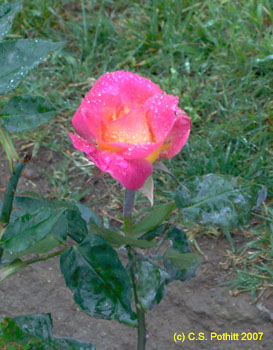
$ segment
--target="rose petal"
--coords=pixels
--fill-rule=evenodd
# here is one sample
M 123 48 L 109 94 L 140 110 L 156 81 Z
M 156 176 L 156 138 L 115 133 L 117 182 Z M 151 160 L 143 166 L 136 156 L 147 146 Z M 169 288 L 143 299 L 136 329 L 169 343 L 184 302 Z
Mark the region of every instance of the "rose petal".
M 156 141 L 159 142 L 165 139 L 169 133 L 175 123 L 176 117 L 175 111 L 179 102 L 179 98 L 177 96 L 162 94 L 157 94 L 145 102 L 144 107 L 148 109 L 147 118 L 150 125 L 151 130 L 154 136 Z
M 80 136 L 87 140 L 93 143 L 96 138 L 97 133 L 100 133 L 100 123 L 98 123 L 95 119 L 92 124 L 91 121 L 91 112 L 84 108 L 85 107 L 80 107 L 76 112 L 72 120 L 72 123 L 73 127 Z
M 104 94 L 111 94 L 116 96 L 120 96 L 123 104 L 127 105 L 131 108 L 137 105 L 143 105 L 147 99 L 154 95 L 162 92 L 159 86 L 155 84 L 150 80 L 133 73 L 124 71 L 115 71 L 117 72 L 107 73 L 100 77 L 91 90 L 87 96 L 87 98 L 93 98 L 101 94 L 102 100 Z
M 88 155 L 88 158 L 94 162 L 98 168 L 100 168 L 102 171 L 110 173 L 112 177 L 119 181 L 121 185 L 130 190 L 136 190 L 142 187 L 148 177 L 152 174 L 153 170 L 151 163 L 147 161 L 142 159 L 126 160 L 122 157 L 115 153 L 104 151 L 97 150 L 97 152 Z
M 162 158 L 171 158 L 180 152 L 180 151 L 187 141 L 190 133 L 191 122 L 191 118 L 187 116 L 184 111 L 177 107 L 176 114 L 177 118 L 172 128 L 163 145 L 162 150 L 160 156 Z
M 98 145 L 101 150 L 106 150 L 110 151 L 117 152 L 124 158 L 129 160 L 130 159 L 143 159 L 147 157 L 163 145 L 163 141 L 158 143 L 154 143 L 139 145 L 134 145 L 129 143 L 115 142 L 104 142 L 103 140 L 97 139 L 97 141 Z
M 73 134 L 68 134 L 72 140 L 74 147 L 86 153 L 89 159 L 94 162 L 96 166 L 104 172 L 107 172 L 111 174 L 111 176 L 121 183 L 124 187 L 130 190 L 136 190 L 142 187 L 148 177 L 152 174 L 153 168 L 150 162 L 146 160 L 142 159 L 126 160 L 121 156 L 116 153 L 105 151 L 95 148 L 93 144 L 91 144 L 84 140 L 80 136 Z
M 125 150 L 120 152 L 120 155 L 126 159 L 145 159 L 155 152 L 156 152 L 157 149 L 161 148 L 163 142 L 159 143 L 155 143 L 140 145 L 131 145 Z
M 103 117 L 106 122 L 116 109 L 120 108 L 121 101 L 118 96 L 108 95 L 110 94 L 105 94 L 102 99 L 101 95 L 97 95 L 90 99 L 90 97 L 83 99 L 80 107 L 75 114 L 72 120 L 72 124 L 77 133 L 81 136 L 87 140 L 91 141 L 96 138 L 101 137 L 102 129 L 102 123 Z
M 95 151 L 96 149 L 93 143 L 91 143 L 85 140 L 79 136 L 75 134 L 69 133 L 68 134 L 72 141 L 73 145 L 75 148 L 84 152 L 87 154 L 88 154 Z
M 93 140 L 89 141 L 81 139 L 78 135 L 73 134 L 69 134 L 73 142 L 74 147 L 80 150 L 84 150 L 76 146 L 76 142 L 79 142 L 77 139 L 79 137 L 81 145 L 83 141 L 88 146 L 87 151 L 91 147 L 95 148 L 94 144 L 97 142 L 98 146 L 101 150 L 106 150 L 116 152 L 125 159 L 144 159 L 155 152 L 158 149 L 162 147 L 163 141 L 162 142 L 139 145 L 134 145 L 130 143 L 114 142 L 105 142 L 99 138 L 95 141 Z M 83 147 L 85 146 L 80 146 Z M 87 153 L 89 152 L 84 152 Z

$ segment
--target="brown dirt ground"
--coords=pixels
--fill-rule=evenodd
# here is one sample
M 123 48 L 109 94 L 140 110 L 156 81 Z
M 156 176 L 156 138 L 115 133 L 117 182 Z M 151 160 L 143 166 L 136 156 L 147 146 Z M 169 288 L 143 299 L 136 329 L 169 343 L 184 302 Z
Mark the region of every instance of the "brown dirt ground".
M 201 349 L 215 349 L 226 350 L 240 349 L 253 350 L 260 349 L 273 350 L 273 298 L 266 298 L 265 294 L 257 304 L 252 303 L 249 295 L 244 293 L 234 296 L 228 290 L 221 286 L 222 282 L 232 279 L 233 274 L 228 262 L 227 251 L 230 247 L 225 238 L 213 239 L 205 236 L 198 239 L 198 244 L 206 256 L 200 266 L 197 275 L 194 279 L 183 283 L 175 282 L 168 286 L 168 292 L 160 304 L 147 314 L 147 326 L 150 335 L 147 341 L 147 350 L 184 349 L 188 350 Z M 98 350 L 127 350 L 136 348 L 136 330 L 125 326 L 115 321 L 109 321 L 93 319 L 80 310 L 73 300 L 72 294 L 66 287 L 59 268 L 58 257 L 47 261 L 33 265 L 6 280 L 0 284 L 0 314 L 10 316 L 33 313 L 51 313 L 54 324 L 54 332 L 56 336 L 70 336 L 92 342 Z M 28 171 L 30 178 L 21 178 L 18 189 L 37 191 L 42 189 L 43 193 L 50 194 L 52 190 L 42 170 L 46 169 L 50 172 L 54 159 L 49 160 L 49 156 L 41 150 L 42 154 L 31 162 Z M 8 174 L 7 164 L 4 160 L 4 155 L 0 153 L 0 189 L 5 187 Z M 239 340 L 210 340 L 212 332 L 219 334 L 230 333 L 239 334 L 232 337 Z M 101 178 L 94 187 L 93 196 L 102 196 L 105 192 L 105 181 Z M 263 332 L 262 340 L 242 340 L 243 332 L 251 334 Z M 198 339 L 198 333 L 204 333 L 205 340 L 189 340 L 188 335 L 193 332 Z M 239 233 L 235 238 L 236 246 L 243 244 L 247 238 Z M 184 343 L 174 341 L 174 333 L 180 334 L 184 333 L 186 339 Z M 111 193 L 105 197 L 105 204 L 111 197 Z

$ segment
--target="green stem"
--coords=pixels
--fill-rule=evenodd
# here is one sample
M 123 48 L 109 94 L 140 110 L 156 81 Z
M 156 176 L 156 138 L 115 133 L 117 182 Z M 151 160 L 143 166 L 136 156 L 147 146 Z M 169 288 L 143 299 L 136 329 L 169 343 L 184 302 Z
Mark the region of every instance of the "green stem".
M 19 179 L 24 168 L 26 164 L 30 159 L 30 155 L 28 155 L 22 160 L 24 161 L 19 161 L 15 166 L 13 171 L 11 175 L 7 186 L 5 192 L 2 210 L 0 218 L 0 225 L 2 224 L 3 226 L 8 224 L 10 219 L 14 197 Z
M 132 216 L 132 212 L 134 204 L 135 195 L 135 191 L 127 190 L 126 189 L 124 204 L 123 208 L 124 224 L 125 234 L 130 234 L 133 224 Z
M 2 236 L 5 229 L 5 228 L 9 222 L 11 214 L 14 197 L 19 179 L 24 168 L 27 162 L 31 159 L 31 156 L 32 155 L 28 154 L 24 157 L 23 161 L 19 161 L 15 166 L 12 171 L 8 184 L 5 191 L 3 204 L 1 213 L 0 218 L 0 240 Z M 3 254 L 3 248 L 0 247 L 0 262 L 1 262 Z
M 0 269 L 0 282 L 1 282 L 10 276 L 18 272 L 29 265 L 40 261 L 44 261 L 59 255 L 63 253 L 67 248 L 65 246 L 65 248 L 59 251 L 40 256 L 32 258 L 28 260 L 23 261 L 19 259 L 14 260 L 12 263 Z
M 0 222 L 4 224 L 8 224 L 9 222 L 10 217 L 12 209 L 12 205 L 16 189 L 20 176 L 25 165 L 23 162 L 18 162 L 20 163 L 17 163 L 7 185 L 5 192 L 3 205 L 0 220 Z
M 127 246 L 128 260 L 129 258 L 130 273 L 133 287 L 133 291 L 135 303 L 136 311 L 138 322 L 138 341 L 137 350 L 145 350 L 146 337 L 145 313 L 141 309 L 140 305 L 138 301 L 136 282 L 136 278 L 135 277 L 137 274 L 135 260 L 135 255 L 133 249 L 129 246 Z M 125 233 L 130 234 L 131 229 L 133 225 L 132 216 L 131 216 L 133 208 L 135 195 L 135 191 L 126 190 L 124 204 L 123 209 L 124 221 Z
M 145 350 L 146 340 L 146 329 L 145 318 L 145 314 L 141 309 L 138 299 L 136 287 L 136 276 L 137 274 L 135 262 L 135 255 L 133 250 L 131 247 L 127 247 L 129 262 L 130 260 L 130 273 L 133 286 L 133 291 L 136 309 L 136 311 L 138 322 L 138 339 L 137 350 Z
M 138 325 L 138 350 L 145 350 L 146 340 L 146 330 L 145 317 L 145 313 L 137 309 Z

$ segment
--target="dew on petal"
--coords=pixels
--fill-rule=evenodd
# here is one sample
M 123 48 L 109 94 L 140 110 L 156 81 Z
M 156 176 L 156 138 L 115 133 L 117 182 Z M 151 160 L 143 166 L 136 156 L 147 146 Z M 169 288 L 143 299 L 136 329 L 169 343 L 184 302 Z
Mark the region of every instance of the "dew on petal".
M 149 79 L 142 77 L 137 74 L 123 71 L 108 72 L 99 78 L 87 95 L 73 118 L 73 126 L 82 138 L 72 140 L 75 147 L 87 153 L 89 159 L 95 163 L 102 171 L 108 172 L 124 186 L 129 189 L 136 189 L 141 187 L 146 179 L 152 172 L 152 162 L 162 156 L 169 158 L 178 152 L 187 140 L 190 127 L 189 119 L 183 111 L 178 108 L 179 97 L 168 95 Z

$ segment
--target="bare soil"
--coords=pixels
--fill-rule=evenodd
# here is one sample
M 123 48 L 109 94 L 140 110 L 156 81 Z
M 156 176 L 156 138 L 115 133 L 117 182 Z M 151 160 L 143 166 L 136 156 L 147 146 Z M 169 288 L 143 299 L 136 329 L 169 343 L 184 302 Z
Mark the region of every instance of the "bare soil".
M 149 333 L 149 337 L 147 341 L 147 350 L 196 349 L 223 349 L 227 350 L 240 349 L 252 350 L 261 349 L 273 350 L 273 298 L 267 298 L 265 294 L 257 303 L 253 303 L 249 295 L 245 293 L 234 296 L 221 284 L 234 277 L 227 255 L 227 250 L 231 248 L 224 237 L 216 239 L 205 237 L 200 237 L 197 242 L 207 258 L 203 260 L 194 279 L 183 283 L 175 282 L 168 286 L 168 292 L 159 305 L 152 310 L 147 316 L 147 326 Z M 89 341 L 96 345 L 97 350 L 127 350 L 136 348 L 136 330 L 125 326 L 115 321 L 109 321 L 93 319 L 80 310 L 74 302 L 71 292 L 66 288 L 64 280 L 60 272 L 58 258 L 54 258 L 45 262 L 35 264 L 12 276 L 0 284 L 0 315 L 12 316 L 33 313 L 51 313 L 54 324 L 54 332 L 56 336 L 69 336 Z M 52 190 L 48 183 L 48 179 L 44 174 L 45 169 L 49 172 L 51 166 L 59 159 L 46 159 L 49 155 L 45 152 L 31 162 L 28 169 L 28 178 L 24 177 L 20 180 L 19 189 L 26 190 L 38 191 L 48 195 Z M 5 187 L 9 172 L 7 164 L 4 160 L 4 155 L 0 153 L 0 190 Z M 100 179 L 94 187 L 94 196 L 102 196 L 105 192 L 105 183 Z M 235 237 L 236 247 L 242 245 L 246 240 L 242 233 Z M 259 332 L 263 333 L 261 340 L 253 340 Z M 181 333 L 186 337 L 184 343 L 178 340 Z M 211 336 L 217 332 L 218 339 L 211 340 Z M 105 197 L 105 204 L 111 198 L 111 193 Z M 175 334 L 177 342 L 173 339 Z

